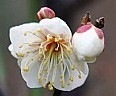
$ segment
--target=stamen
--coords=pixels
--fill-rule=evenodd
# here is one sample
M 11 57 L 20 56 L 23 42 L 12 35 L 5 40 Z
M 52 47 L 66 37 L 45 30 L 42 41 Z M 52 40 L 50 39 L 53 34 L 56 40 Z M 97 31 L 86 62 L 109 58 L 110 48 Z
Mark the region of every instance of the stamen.
M 23 71 L 26 72 L 30 71 L 29 70 L 29 68 L 30 67 L 27 66 L 23 67 Z
M 69 82 L 68 80 L 67 85 L 70 85 L 70 81 Z
M 65 86 L 65 80 L 64 75 L 66 68 L 65 64 L 64 63 L 64 59 L 63 62 L 60 63 L 61 75 L 62 73 L 61 77 L 61 81 L 60 79 L 61 85 L 61 87 L 64 88 Z
M 53 37 L 49 34 L 47 36 L 47 42 L 52 41 L 53 41 Z
M 59 35 L 57 38 L 56 37 L 54 41 L 56 42 L 59 42 L 63 40 Z
M 48 84 L 49 91 L 50 89 L 52 92 L 53 88 L 52 84 Z
M 61 85 L 62 88 L 65 88 L 65 84 L 63 82 Z
M 52 53 L 55 47 L 55 45 L 54 45 L 52 46 L 51 46 L 50 50 L 48 52 L 48 56 L 45 56 L 48 58 L 43 59 L 40 66 L 38 73 L 38 77 L 44 79 L 45 78 L 43 75 L 43 77 L 39 74 L 42 73 L 44 76 L 45 73 L 44 72 L 44 68 L 45 70 L 47 65 L 47 73 L 48 73 L 46 77 L 46 81 L 43 85 L 43 86 L 47 84 L 48 83 L 48 79 L 51 69 L 53 65 L 54 60 L 53 62 L 54 58 L 54 57 Z M 52 89 L 52 87 L 49 88 Z M 47 55 L 47 54 L 46 53 L 46 55 Z
M 72 51 L 72 49 L 64 44 L 63 43 L 59 43 L 65 48 L 66 48 L 69 53 L 73 52 Z
M 53 75 L 51 80 L 51 84 L 53 84 L 56 76 L 57 64 L 58 63 L 57 58 L 57 54 L 54 54 L 54 60 L 53 65 L 54 63 L 53 70 Z
M 55 51 L 58 51 L 60 45 L 59 44 L 58 42 L 57 44 L 57 48 L 56 46 Z
M 24 57 L 24 54 L 22 53 L 17 53 L 15 54 L 19 57 Z
M 71 69 L 74 70 L 75 70 L 76 66 L 75 68 L 75 65 L 71 65 Z
M 79 79 L 81 79 L 81 75 L 80 74 L 78 75 Z
M 45 33 L 44 35 L 41 29 L 37 29 L 39 30 L 32 32 L 28 31 L 24 33 L 24 36 L 27 36 L 27 34 L 31 34 L 35 36 L 44 40 L 45 40 Z
M 73 81 L 73 77 L 70 77 L 69 80 Z
M 37 60 L 37 53 L 35 53 L 32 57 L 34 58 L 31 58 L 25 62 L 25 64 L 23 68 L 24 73 L 25 72 L 28 72 L 29 70 L 29 68 L 32 63 L 36 58 Z
M 46 77 L 46 84 L 48 82 L 48 78 L 52 67 L 54 63 L 54 58 L 52 54 L 51 59 L 51 63 L 50 60 L 50 58 L 48 63 L 47 65 L 48 69 L 48 73 Z M 50 63 L 49 65 L 49 61 Z
M 69 55 L 65 52 L 65 51 L 64 49 L 65 55 L 67 58 L 68 63 L 69 61 L 70 66 L 72 66 L 73 64 L 73 62 Z M 75 66 L 74 70 L 75 68 L 79 73 L 78 77 L 81 78 L 81 73 L 79 69 L 74 65 L 74 68 Z

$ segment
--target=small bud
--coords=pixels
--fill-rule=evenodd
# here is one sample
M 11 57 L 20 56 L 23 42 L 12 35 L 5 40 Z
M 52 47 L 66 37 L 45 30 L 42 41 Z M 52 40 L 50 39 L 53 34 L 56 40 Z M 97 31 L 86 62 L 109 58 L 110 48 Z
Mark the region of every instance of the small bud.
M 47 7 L 45 7 L 41 8 L 37 13 L 37 16 L 38 20 L 44 19 L 47 18 L 51 18 L 55 17 L 55 12 L 51 9 Z
M 81 25 L 85 25 L 89 22 L 91 22 L 91 17 L 89 12 L 88 11 L 82 19 L 81 24 Z
M 96 19 L 94 26 L 96 26 L 96 27 L 101 29 L 102 28 L 104 27 L 104 17 L 100 17 L 99 19 Z

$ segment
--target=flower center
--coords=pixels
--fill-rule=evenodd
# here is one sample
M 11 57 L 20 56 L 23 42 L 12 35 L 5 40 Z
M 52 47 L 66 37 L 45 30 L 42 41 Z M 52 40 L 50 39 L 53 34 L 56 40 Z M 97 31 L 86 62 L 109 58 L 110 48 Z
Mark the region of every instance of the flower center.
M 73 77 L 71 75 L 71 70 L 69 69 L 75 70 L 75 69 L 80 73 L 79 76 L 81 76 L 81 74 L 80 72 L 73 62 L 70 57 L 70 56 L 72 53 L 72 47 L 71 42 L 69 38 L 70 37 L 64 37 L 59 35 L 55 35 L 55 36 L 51 34 L 48 34 L 44 32 L 41 31 L 43 30 L 39 30 L 35 32 L 26 32 L 25 36 L 29 33 L 37 37 L 42 40 L 34 42 L 26 43 L 23 45 L 20 46 L 20 48 L 23 48 L 25 45 L 26 44 L 29 48 L 27 48 L 31 50 L 27 50 L 23 55 L 20 53 L 21 56 L 18 57 L 25 56 L 25 54 L 28 54 L 33 53 L 33 54 L 23 68 L 24 73 L 25 72 L 28 72 L 30 68 L 30 66 L 35 59 L 36 56 L 38 59 L 38 64 L 40 65 L 38 71 L 38 82 L 44 87 L 46 87 L 48 84 L 48 88 L 51 90 L 53 90 L 53 86 L 55 79 L 57 71 L 58 70 L 60 70 L 60 79 L 61 87 L 64 88 L 66 84 L 70 85 L 70 81 L 73 81 Z M 68 80 L 65 79 L 65 72 L 69 73 L 68 74 Z

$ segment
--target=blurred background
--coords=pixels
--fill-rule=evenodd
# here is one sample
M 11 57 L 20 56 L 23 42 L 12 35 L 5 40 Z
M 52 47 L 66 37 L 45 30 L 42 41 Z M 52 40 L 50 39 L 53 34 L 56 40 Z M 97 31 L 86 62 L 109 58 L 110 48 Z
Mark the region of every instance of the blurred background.
M 82 86 L 70 92 L 63 92 L 56 90 L 55 91 L 54 96 L 116 96 L 116 31 L 116 0 L 0 0 L 0 96 L 53 96 L 53 91 L 49 91 L 46 89 L 41 88 L 39 89 L 28 89 L 26 85 L 20 74 L 20 70 L 17 64 L 16 59 L 11 56 L 9 50 L 8 52 L 8 47 L 10 43 L 9 38 L 9 28 L 13 26 L 29 22 L 37 22 L 36 18 L 36 14 L 39 9 L 43 6 L 47 6 L 53 9 L 56 13 L 56 15 L 65 20 L 70 27 L 73 33 L 75 31 L 80 24 L 81 19 L 88 10 L 91 14 L 94 23 L 95 19 L 101 17 L 101 16 L 105 17 L 105 27 L 103 28 L 105 36 L 105 49 L 102 55 L 99 56 L 94 64 L 89 64 L 90 72 L 90 73 L 85 84 Z

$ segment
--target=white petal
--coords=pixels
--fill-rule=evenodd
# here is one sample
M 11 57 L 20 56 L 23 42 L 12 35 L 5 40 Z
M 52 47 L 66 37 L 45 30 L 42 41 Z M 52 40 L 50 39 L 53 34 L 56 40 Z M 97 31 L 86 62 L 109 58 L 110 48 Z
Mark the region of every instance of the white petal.
M 40 39 L 35 36 L 31 34 L 27 34 L 26 36 L 23 35 L 27 32 L 34 32 L 38 30 L 39 28 L 39 24 L 37 23 L 26 23 L 28 24 L 23 24 L 19 26 L 12 27 L 10 30 L 10 38 L 12 45 L 13 43 L 13 48 L 15 52 L 20 52 L 21 50 L 22 49 L 18 47 L 22 46 L 24 43 L 29 43 L 34 41 L 38 41 L 36 40 Z
M 53 85 L 56 89 L 66 91 L 70 91 L 84 84 L 85 81 L 88 75 L 89 71 L 88 66 L 86 62 L 81 62 L 77 60 L 73 62 L 76 62 L 78 70 L 79 69 L 81 73 L 81 78 L 77 77 L 80 75 L 78 71 L 76 70 L 70 70 L 71 74 L 72 78 L 73 76 L 73 81 L 70 81 L 70 85 L 67 84 L 66 83 L 64 88 L 61 87 L 60 79 L 61 77 L 60 78 L 61 74 L 61 73 L 59 69 L 57 69 L 57 76 L 56 76 L 54 85 Z M 66 81 L 70 80 L 69 79 L 68 77 L 67 79 L 68 75 L 69 74 L 65 73 L 65 77 L 67 80 Z
M 34 57 L 34 61 L 32 61 L 29 67 L 29 71 L 28 72 L 24 72 L 22 69 L 23 69 L 27 61 L 28 62 L 33 56 L 31 53 L 30 55 L 23 59 L 21 63 L 21 73 L 23 78 L 26 82 L 28 87 L 33 88 L 37 88 L 41 87 L 41 86 L 38 81 L 38 72 L 40 64 L 40 62 L 38 62 L 38 56 Z
M 20 68 L 21 66 L 21 64 L 22 58 L 18 58 L 17 63 Z
M 70 39 L 72 36 L 71 31 L 69 27 L 68 26 L 64 21 L 57 17 L 50 19 L 42 19 L 39 24 L 42 25 L 43 28 L 41 29 L 46 29 L 47 30 L 53 34 L 57 35 L 61 35 L 68 36 Z
M 17 56 L 14 51 L 12 43 L 11 46 L 10 44 L 8 48 L 12 55 L 16 58 L 17 58 Z

